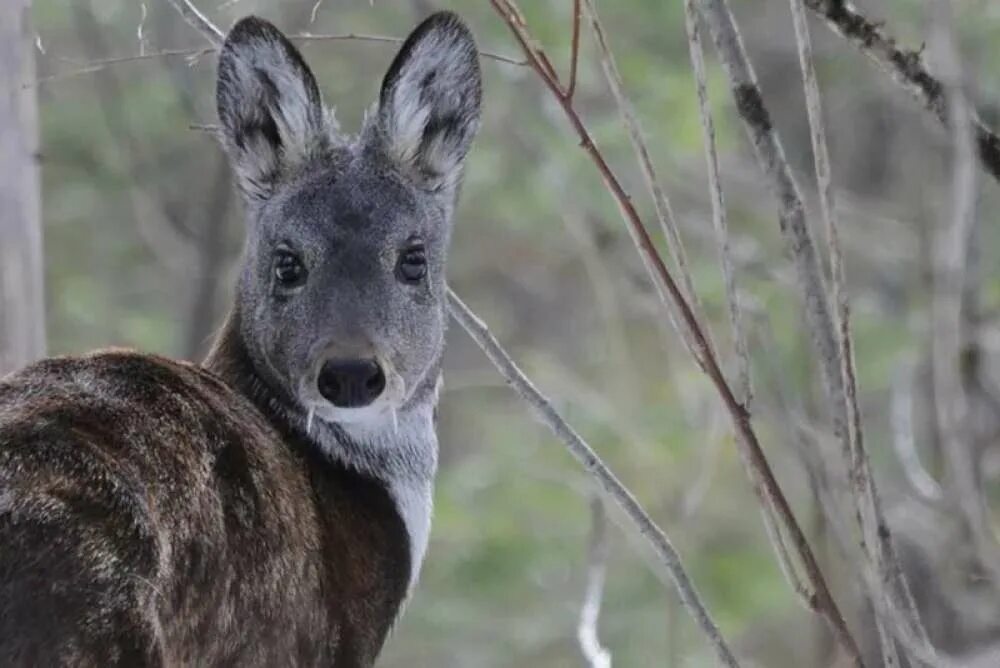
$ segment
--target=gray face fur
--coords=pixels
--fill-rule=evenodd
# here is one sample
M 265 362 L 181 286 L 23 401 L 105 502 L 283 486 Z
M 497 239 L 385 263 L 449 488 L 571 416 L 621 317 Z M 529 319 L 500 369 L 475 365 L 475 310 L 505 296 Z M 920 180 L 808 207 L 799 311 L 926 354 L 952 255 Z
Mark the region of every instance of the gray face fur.
M 227 150 L 246 201 L 248 242 L 236 300 L 242 337 L 258 373 L 289 407 L 330 422 L 359 425 L 406 408 L 407 404 L 434 391 L 445 329 L 445 260 L 455 199 L 461 178 L 463 160 L 479 124 L 481 81 L 476 49 L 468 29 L 451 13 L 436 13 L 408 37 L 384 79 L 378 103 L 357 136 L 343 136 L 323 104 L 314 77 L 294 46 L 273 25 L 253 17 L 241 20 L 228 35 L 219 60 L 217 103 Z M 319 374 L 326 363 L 338 360 L 373 360 L 384 375 L 384 388 L 361 406 L 334 405 L 320 390 Z

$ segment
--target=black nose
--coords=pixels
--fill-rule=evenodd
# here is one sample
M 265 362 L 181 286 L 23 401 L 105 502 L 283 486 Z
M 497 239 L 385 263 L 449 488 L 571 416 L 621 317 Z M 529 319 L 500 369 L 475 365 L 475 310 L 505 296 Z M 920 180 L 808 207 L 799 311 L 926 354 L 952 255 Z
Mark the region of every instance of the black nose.
M 321 395 L 335 406 L 345 408 L 354 408 L 370 405 L 385 389 L 385 376 L 379 364 L 373 359 L 362 360 L 329 360 L 324 363 L 318 378 L 318 389 Z

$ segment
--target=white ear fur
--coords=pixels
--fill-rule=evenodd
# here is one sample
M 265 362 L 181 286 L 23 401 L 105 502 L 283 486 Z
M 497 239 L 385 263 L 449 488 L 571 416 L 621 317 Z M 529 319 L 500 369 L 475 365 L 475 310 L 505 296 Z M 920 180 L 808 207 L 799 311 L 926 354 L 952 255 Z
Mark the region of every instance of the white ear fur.
M 457 16 L 449 12 L 439 12 L 428 18 L 411 33 L 390 67 L 383 82 L 377 118 L 380 140 L 387 155 L 402 171 L 413 178 L 422 186 L 434 189 L 452 186 L 460 179 L 462 162 L 479 127 L 481 100 L 481 77 L 476 46 L 470 31 Z
M 249 198 L 266 199 L 283 175 L 321 152 L 329 143 L 330 125 L 314 77 L 297 50 L 274 25 L 255 17 L 248 17 L 238 22 L 228 34 L 219 58 L 217 90 L 217 106 L 227 149 L 243 190 Z

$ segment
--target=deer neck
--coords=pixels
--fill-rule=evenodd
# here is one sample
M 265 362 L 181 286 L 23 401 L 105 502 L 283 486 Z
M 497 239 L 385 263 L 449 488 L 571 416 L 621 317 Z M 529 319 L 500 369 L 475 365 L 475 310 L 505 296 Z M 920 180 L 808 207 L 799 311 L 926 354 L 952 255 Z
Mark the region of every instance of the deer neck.
M 311 418 L 296 401 L 260 374 L 242 337 L 238 311 L 234 310 L 228 317 L 204 363 L 205 367 L 218 375 L 233 389 L 250 399 L 271 423 L 290 440 L 303 441 L 350 471 L 380 481 L 389 493 L 406 528 L 410 557 L 409 590 L 415 586 L 427 547 L 431 520 L 433 481 L 437 466 L 437 440 L 434 421 L 440 378 L 439 362 L 435 362 L 423 384 L 397 413 L 377 423 L 361 425 L 342 425 Z

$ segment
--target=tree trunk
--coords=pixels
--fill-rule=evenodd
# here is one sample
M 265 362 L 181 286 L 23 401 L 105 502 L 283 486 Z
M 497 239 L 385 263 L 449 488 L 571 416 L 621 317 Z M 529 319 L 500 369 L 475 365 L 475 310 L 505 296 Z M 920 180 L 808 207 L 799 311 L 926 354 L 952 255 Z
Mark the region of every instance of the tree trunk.
M 38 154 L 38 128 L 33 35 L 30 19 L 30 0 L 0 0 L 0 376 L 45 355 L 44 300 Z

